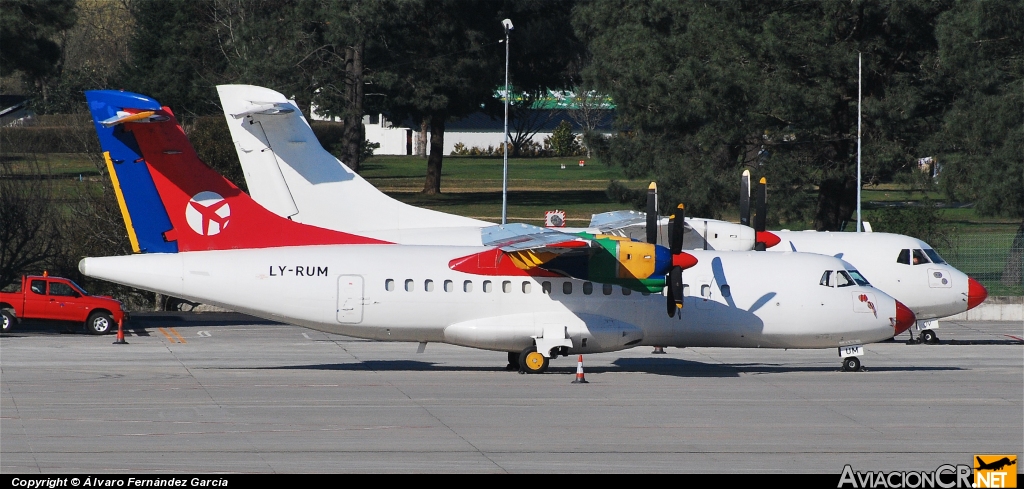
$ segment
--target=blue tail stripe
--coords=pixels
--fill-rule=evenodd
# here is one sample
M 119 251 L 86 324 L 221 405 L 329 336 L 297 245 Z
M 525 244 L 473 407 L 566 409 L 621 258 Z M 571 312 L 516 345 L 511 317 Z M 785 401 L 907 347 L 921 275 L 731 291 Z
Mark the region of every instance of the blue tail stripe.
M 151 98 L 128 92 L 103 90 L 86 92 L 86 96 L 100 142 L 102 150 L 109 153 L 134 227 L 141 251 L 145 252 L 176 253 L 178 249 L 176 242 L 165 242 L 163 233 L 172 229 L 172 225 L 149 172 L 149 168 L 144 162 L 133 135 L 124 131 L 122 126 L 104 127 L 100 122 L 116 115 L 117 111 L 126 108 L 149 110 L 161 110 L 160 104 Z

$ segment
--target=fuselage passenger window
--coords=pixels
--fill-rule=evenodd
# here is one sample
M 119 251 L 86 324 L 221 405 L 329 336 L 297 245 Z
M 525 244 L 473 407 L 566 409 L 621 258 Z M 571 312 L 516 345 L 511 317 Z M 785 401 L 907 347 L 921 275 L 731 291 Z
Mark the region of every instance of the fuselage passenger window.
M 424 285 L 424 290 L 427 292 L 433 292 L 434 290 L 434 281 L 429 279 L 426 279 Z
M 395 287 L 395 281 L 392 279 L 387 279 L 385 282 L 385 287 L 386 291 L 390 291 L 388 292 L 394 291 Z
M 405 290 L 408 292 L 412 292 L 414 289 L 414 280 L 408 278 L 405 282 Z
M 621 287 L 622 295 L 627 296 L 631 295 L 632 291 L 631 289 L 625 287 Z
M 451 280 L 445 280 L 444 283 L 444 291 L 447 292 L 453 292 L 454 288 L 453 281 Z
M 562 290 L 563 288 L 563 294 L 568 295 L 572 294 L 572 283 L 570 282 L 564 282 L 563 285 Z
M 468 292 L 466 293 L 472 292 L 473 288 L 473 282 L 469 280 L 465 280 L 463 286 L 464 292 Z
M 484 294 L 485 293 L 491 293 L 492 291 L 492 285 L 491 281 L 484 281 L 482 286 Z
M 503 281 L 502 285 L 502 289 L 504 293 L 510 293 L 512 292 L 512 288 L 511 281 Z
M 613 286 L 610 284 L 602 284 L 602 293 L 605 295 L 611 295 L 613 290 Z
M 583 285 L 583 293 L 586 295 L 591 295 L 593 292 L 593 283 L 591 282 L 585 282 Z
M 545 294 L 550 295 L 551 293 L 551 282 L 547 281 L 543 281 L 541 285 L 542 285 L 542 293 Z
M 524 294 L 528 294 L 531 292 L 532 288 L 531 282 L 525 281 L 522 284 L 522 290 Z

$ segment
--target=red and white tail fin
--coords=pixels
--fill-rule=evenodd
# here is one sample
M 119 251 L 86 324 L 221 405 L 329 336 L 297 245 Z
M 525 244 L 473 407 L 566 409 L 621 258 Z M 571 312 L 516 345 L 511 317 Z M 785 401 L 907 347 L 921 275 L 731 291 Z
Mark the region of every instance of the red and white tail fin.
M 273 213 L 258 204 L 233 184 L 201 161 L 169 108 L 151 109 L 156 101 L 140 95 L 123 92 L 91 92 L 90 104 L 104 150 L 109 155 L 108 143 L 124 143 L 118 150 L 137 152 L 140 158 L 129 162 L 120 159 L 110 165 L 130 233 L 131 223 L 146 220 L 153 209 L 132 205 L 132 198 L 120 198 L 121 193 L 130 194 L 134 189 L 118 187 L 117 181 L 118 166 L 145 164 L 171 228 L 161 233 L 163 241 L 176 244 L 176 251 L 192 251 L 336 244 L 384 244 L 384 241 L 294 222 Z M 101 120 L 104 114 L 91 106 L 101 100 L 107 112 L 113 112 L 120 115 Z M 139 110 L 134 106 L 140 99 L 147 101 L 147 110 Z

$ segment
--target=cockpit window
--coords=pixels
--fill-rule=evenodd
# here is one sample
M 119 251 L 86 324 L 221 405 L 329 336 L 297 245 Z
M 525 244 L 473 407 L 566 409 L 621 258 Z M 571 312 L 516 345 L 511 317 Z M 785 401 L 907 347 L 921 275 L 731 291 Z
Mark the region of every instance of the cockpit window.
M 839 270 L 836 274 L 837 287 L 844 287 L 851 286 L 855 285 L 855 283 L 848 273 L 843 270 Z
M 868 281 L 856 270 L 847 270 L 850 276 L 854 281 L 857 285 L 866 286 L 870 285 Z
M 914 265 L 921 265 L 925 264 L 930 263 L 929 257 L 925 254 L 923 250 L 919 249 L 915 249 L 913 252 L 913 258 L 912 260 Z
M 902 249 L 897 259 L 897 263 L 909 265 L 910 263 L 910 249 Z
M 823 274 L 820 280 L 819 284 L 828 287 L 832 287 L 832 271 L 828 270 L 823 273 Z
M 939 255 L 934 249 L 924 249 L 925 254 L 930 258 L 933 263 L 940 264 L 944 264 L 946 263 Z

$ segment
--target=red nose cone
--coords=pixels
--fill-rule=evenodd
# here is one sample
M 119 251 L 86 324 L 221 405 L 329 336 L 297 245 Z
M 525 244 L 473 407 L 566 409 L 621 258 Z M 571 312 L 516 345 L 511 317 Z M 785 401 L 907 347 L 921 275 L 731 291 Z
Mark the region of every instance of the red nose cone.
M 968 299 L 968 309 L 973 308 L 982 303 L 987 297 L 987 290 L 978 282 L 972 278 L 969 278 Z
M 696 265 L 698 261 L 697 258 L 692 255 L 685 252 L 680 252 L 680 253 L 673 255 L 672 262 L 673 266 L 679 266 L 684 270 Z
M 915 314 L 908 308 L 900 302 L 896 300 L 896 316 L 894 330 L 895 328 L 894 336 L 900 334 L 908 329 L 915 324 L 916 318 Z
M 766 248 L 770 248 L 780 243 L 781 239 L 776 235 L 770 232 L 766 231 L 756 231 L 756 241 L 765 243 Z

